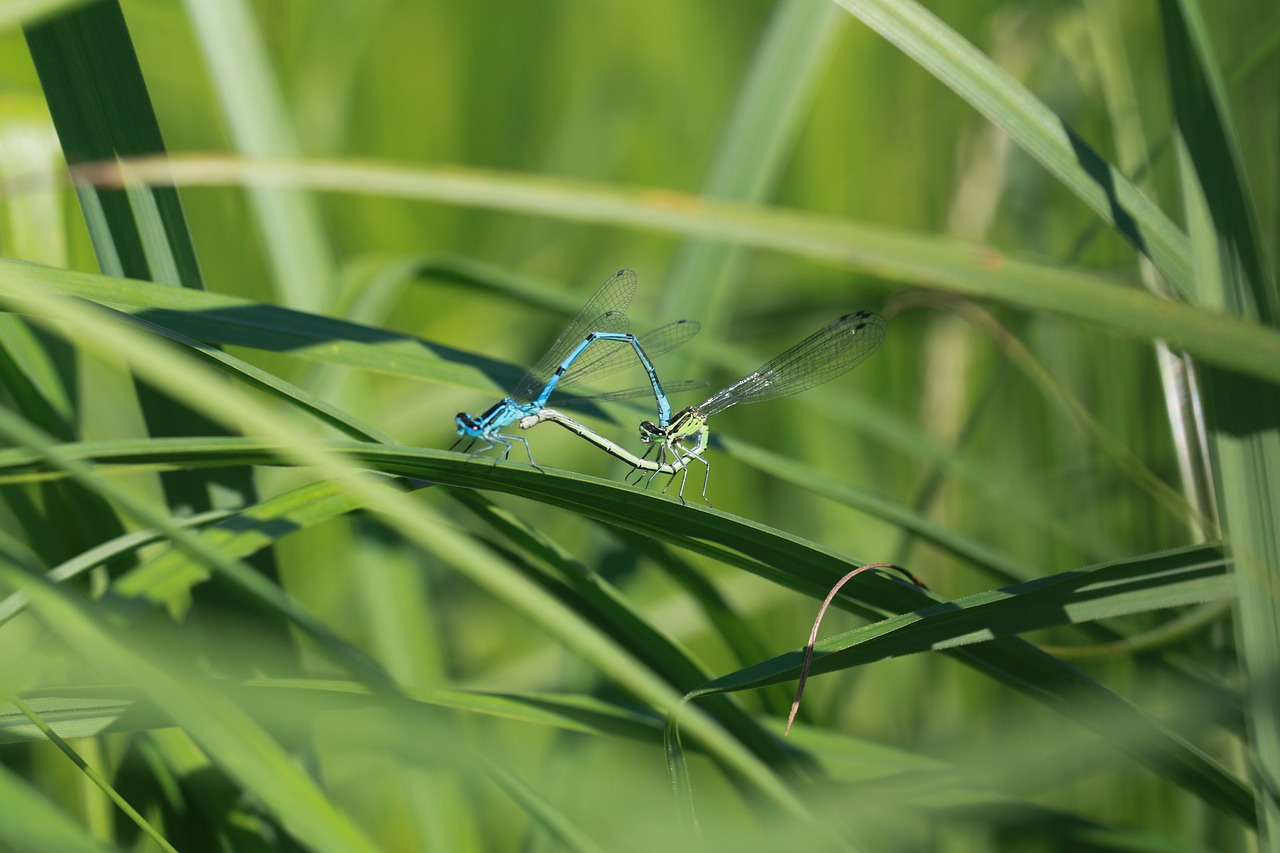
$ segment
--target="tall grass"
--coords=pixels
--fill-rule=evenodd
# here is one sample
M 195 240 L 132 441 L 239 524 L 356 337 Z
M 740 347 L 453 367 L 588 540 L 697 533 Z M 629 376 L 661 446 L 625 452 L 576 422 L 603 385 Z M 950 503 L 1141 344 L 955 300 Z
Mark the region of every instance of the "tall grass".
M 1280 21 L 1271 4 L 933 3 L 875 0 L 613 4 L 394 2 L 280 4 L 112 2 L 0 5 L 6 89 L 0 119 L 0 653 L 0 846 L 13 849 L 1166 850 L 1270 849 L 1280 837 L 1276 717 L 1280 334 L 1276 331 Z M 705 331 L 662 364 L 663 377 L 729 382 L 837 315 L 867 306 L 890 318 L 885 345 L 856 372 L 804 395 L 716 417 L 708 505 L 625 484 L 617 463 L 550 426 L 527 433 L 541 467 L 452 452 L 454 411 L 480 411 L 511 386 L 592 290 L 620 266 L 640 272 L 634 328 L 691 315 Z M 892 561 L 929 584 L 868 572 L 844 587 L 825 623 L 796 728 L 781 737 L 810 622 L 831 584 L 861 563 Z M 583 417 L 627 443 L 645 406 L 611 405 Z

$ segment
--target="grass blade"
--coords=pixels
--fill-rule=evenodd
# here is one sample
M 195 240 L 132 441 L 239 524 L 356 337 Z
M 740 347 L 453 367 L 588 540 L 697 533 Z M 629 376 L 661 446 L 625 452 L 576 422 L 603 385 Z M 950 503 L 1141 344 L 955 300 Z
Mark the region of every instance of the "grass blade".
M 262 800 L 300 840 L 321 851 L 371 851 L 376 849 L 363 833 L 337 812 L 312 779 L 306 776 L 294 761 L 255 721 L 233 704 L 189 676 L 180 679 L 157 664 L 154 657 L 130 646 L 86 607 L 43 579 L 27 575 L 6 560 L 0 560 L 0 575 L 6 584 L 24 591 L 46 626 L 80 655 L 133 683 L 173 720 L 180 720 L 203 749 L 246 788 Z
M 236 151 L 249 156 L 289 156 L 301 153 L 262 41 L 249 7 L 241 0 L 226 0 L 218 4 L 189 0 L 185 4 L 207 64 Z M 335 288 L 334 263 L 315 199 L 300 191 L 250 188 L 250 196 L 283 305 L 321 312 L 331 304 Z
M 833 5 L 805 0 L 783 0 L 775 9 L 743 82 L 731 115 L 723 128 L 702 191 L 709 198 L 755 203 L 770 197 L 785 164 L 813 94 L 826 69 L 843 25 L 842 15 Z M 664 315 L 697 317 L 705 324 L 707 334 L 716 334 L 726 321 L 729 288 L 742 261 L 743 249 L 724 243 L 699 240 L 686 243 L 675 260 L 665 288 Z
M 0 809 L 0 840 L 12 850 L 56 850 L 71 853 L 104 853 L 111 848 L 97 842 L 79 825 L 44 797 L 36 793 L 25 779 L 1 764 L 0 766 Z
M 670 543 L 699 550 L 699 541 L 716 543 L 754 557 L 746 560 L 727 551 L 707 551 L 780 584 L 820 599 L 835 580 L 858 564 L 777 530 L 707 508 L 680 505 L 676 500 L 633 490 L 622 485 L 568 473 L 468 459 L 437 451 L 354 445 L 350 449 L 378 469 L 452 484 L 503 491 L 567 508 L 602 521 L 663 538 Z M 1122 741 L 1118 746 L 1238 818 L 1252 814 L 1252 803 L 1245 790 L 1200 751 L 1075 670 L 1011 636 L 992 640 L 984 630 L 981 644 L 952 646 L 948 653 L 1109 736 L 1113 733 L 1093 715 L 1096 709 L 1125 720 L 1129 737 L 1135 727 L 1144 739 L 1140 750 Z M 899 618 L 916 622 L 918 610 L 929 601 L 916 587 L 874 575 L 850 590 L 856 598 L 837 598 L 839 606 L 861 614 L 891 613 L 912 614 Z M 1164 592 L 1157 588 L 1155 602 L 1143 597 L 1144 578 L 1134 581 L 1137 597 L 1106 599 L 1104 607 L 1091 613 L 1096 619 L 1127 611 L 1115 608 L 1115 601 L 1128 608 L 1168 607 L 1227 593 L 1205 585 L 1193 572 L 1203 572 L 1198 551 L 1194 552 L 1190 583 Z M 241 463 L 256 453 L 265 465 L 287 450 L 240 441 L 234 458 Z M 1055 600 L 1046 610 L 1061 617 L 1063 603 Z M 7 450 L 0 458 L 21 464 L 21 456 Z M 867 628 L 881 632 L 893 620 Z M 1082 583 L 1079 575 L 1055 580 Z M 950 614 L 955 606 L 949 603 L 940 608 Z M 109 457 L 97 453 L 99 463 L 109 462 Z M 1114 571 L 1132 571 L 1124 565 Z
M 117 0 L 103 0 L 26 29 L 27 40 L 68 165 L 164 152 L 164 142 L 124 17 Z M 110 274 L 148 280 L 176 287 L 203 289 L 203 280 L 179 197 L 174 189 L 135 187 L 124 190 L 86 187 L 77 191 L 100 268 Z M 217 483 L 190 472 L 170 472 L 160 479 L 172 506 L 201 512 L 227 502 L 249 504 L 255 501 L 255 488 L 248 471 L 225 471 Z M 168 398 L 149 392 L 143 385 L 139 397 L 150 432 L 159 435 L 207 434 L 213 429 L 210 422 Z M 271 576 L 274 564 L 265 557 L 259 567 Z
M 1280 545 L 1275 534 L 1280 512 L 1280 399 L 1273 388 L 1224 371 L 1213 371 L 1208 378 L 1214 405 L 1209 415 L 1217 452 L 1220 513 L 1235 567 L 1238 618 L 1237 635 L 1248 677 L 1250 762 L 1261 781 L 1280 775 L 1280 722 L 1273 711 L 1280 686 L 1280 633 Z M 1272 328 L 1280 324 L 1280 295 L 1260 253 L 1254 209 L 1240 155 L 1240 144 L 1220 68 L 1214 56 L 1197 3 L 1165 0 L 1160 4 L 1178 135 L 1186 153 L 1180 163 L 1202 300 Z M 1266 781 L 1255 783 L 1260 837 L 1264 846 L 1276 844 L 1280 836 L 1280 806 Z
M 1193 294 L 1188 237 L 1152 202 L 1027 89 L 938 18 L 913 0 L 834 0 L 908 55 L 1000 128 L 1151 261 L 1160 272 L 1184 297 Z
M 65 739 L 52 730 L 32 707 L 20 698 L 15 696 L 11 700 L 18 709 L 40 732 L 44 737 L 56 745 L 92 782 L 96 786 L 107 795 L 126 816 L 131 820 L 161 849 L 173 853 L 177 852 L 158 831 L 111 786 L 107 779 L 86 762 Z
M 260 160 L 248 161 L 194 157 L 135 161 L 76 170 L 80 179 L 101 182 L 135 181 L 189 185 L 253 184 L 295 186 L 431 200 L 478 207 L 515 211 L 728 241 L 834 262 L 889 279 L 994 300 L 1026 309 L 1050 312 L 1102 325 L 1127 336 L 1148 340 L 1160 339 L 1203 360 L 1273 382 L 1280 381 L 1280 333 L 1200 307 L 1166 301 L 1113 278 L 1032 262 L 987 247 L 868 226 L 829 216 L 708 200 L 664 190 L 631 191 L 570 181 L 461 170 L 416 170 L 334 163 Z

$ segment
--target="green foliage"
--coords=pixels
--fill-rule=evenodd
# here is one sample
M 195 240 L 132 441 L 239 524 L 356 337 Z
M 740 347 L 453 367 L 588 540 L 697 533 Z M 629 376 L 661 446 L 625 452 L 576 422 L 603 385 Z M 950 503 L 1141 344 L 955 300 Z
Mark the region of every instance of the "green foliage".
M 1266 780 L 1280 778 L 1275 719 L 1279 341 L 1276 261 L 1279 21 L 1272 4 L 948 3 L 872 0 L 615 4 L 334 0 L 309 4 L 22 0 L 0 10 L 0 547 L 0 844 L 4 849 L 1214 850 L 1276 845 L 1280 823 Z M 664 377 L 729 382 L 839 314 L 868 307 L 890 318 L 885 345 L 854 373 L 792 399 L 731 409 L 712 422 L 710 507 L 624 481 L 618 465 L 563 430 L 527 432 L 540 467 L 452 451 L 454 411 L 482 411 L 534 361 L 586 295 L 620 266 L 640 272 L 634 329 L 692 315 L 704 334 L 660 364 Z M 893 561 L 930 586 L 871 571 L 844 586 L 826 620 L 796 728 L 781 737 L 809 623 L 831 585 L 862 563 Z M 630 447 L 645 404 L 595 406 L 588 422 Z

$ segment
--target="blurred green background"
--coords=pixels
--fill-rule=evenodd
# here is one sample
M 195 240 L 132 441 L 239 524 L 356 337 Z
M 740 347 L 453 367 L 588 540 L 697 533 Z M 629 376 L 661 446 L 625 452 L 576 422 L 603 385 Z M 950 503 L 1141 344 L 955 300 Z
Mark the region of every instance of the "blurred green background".
M 1118 229 L 928 69 L 838 5 L 797 0 L 486 2 L 120 0 L 167 152 L 195 164 L 257 158 L 332 161 L 389 177 L 460 168 L 499 200 L 479 206 L 294 180 L 292 190 L 176 182 L 207 291 L 363 324 L 418 339 L 437 366 L 405 367 L 386 349 L 365 370 L 274 347 L 270 320 L 226 351 L 412 448 L 449 449 L 455 412 L 485 410 L 616 268 L 637 270 L 641 288 L 630 313 L 637 331 L 686 315 L 703 323 L 701 336 L 662 361 L 662 376 L 727 384 L 840 314 L 869 307 L 890 320 L 884 346 L 856 371 L 805 395 L 717 416 L 708 493 L 716 509 L 757 524 L 769 548 L 715 514 L 637 489 L 600 487 L 562 472 L 621 480 L 625 467 L 550 425 L 527 434 L 547 475 L 537 481 L 517 448 L 508 466 L 428 453 L 407 471 L 443 484 L 403 498 L 407 515 L 355 505 L 265 529 L 254 566 L 320 627 L 272 609 L 268 591 L 200 582 L 224 568 L 155 543 L 63 586 L 78 616 L 23 612 L 0 620 L 1 689 L 59 716 L 79 753 L 177 849 L 541 849 L 1218 850 L 1266 845 L 1267 810 L 1248 816 L 1249 755 L 1238 628 L 1220 588 L 1176 592 L 1153 575 L 1146 604 L 1079 616 L 1064 598 L 1041 603 L 1026 638 L 1056 653 L 1055 691 L 911 645 L 809 682 L 795 743 L 776 740 L 795 679 L 733 696 L 759 735 L 729 734 L 776 772 L 774 790 L 712 747 L 672 798 L 660 730 L 668 710 L 556 627 L 570 623 L 522 591 L 524 582 L 597 625 L 679 695 L 699 684 L 642 657 L 651 635 L 709 680 L 800 647 L 829 580 L 799 589 L 741 565 L 754 559 L 786 574 L 786 536 L 852 560 L 905 565 L 943 600 L 1219 539 L 1210 470 L 1212 433 L 1179 433 L 1190 416 L 1176 365 L 1162 376 L 1149 327 L 1099 301 L 1056 311 L 947 271 L 916 281 L 892 263 L 762 247 L 758 238 L 700 241 L 677 225 L 629 226 L 599 215 L 587 195 L 600 189 L 654 215 L 697 208 L 692 195 L 743 203 L 742 221 L 768 231 L 771 210 L 812 212 L 814 240 L 839 223 L 868 227 L 870 248 L 887 250 L 899 234 L 1035 292 L 1016 264 L 1125 290 L 1171 292 Z M 1166 54 L 1182 3 L 927 2 L 926 9 L 1011 75 L 1188 233 L 1200 282 L 1207 241 L 1237 226 L 1202 211 L 1189 178 L 1200 162 L 1174 134 L 1179 57 Z M 0 256 L 86 272 L 103 271 L 64 169 L 60 145 L 24 29 L 58 26 L 15 3 L 0 4 Z M 93 349 L 81 326 L 61 331 L 4 316 L 6 408 L 47 431 L 17 377 L 24 374 L 75 442 L 141 440 L 140 457 L 94 475 L 170 517 L 185 515 L 142 456 L 159 450 L 124 360 Z M 1271 1 L 1204 6 L 1191 25 L 1217 56 L 1265 277 L 1274 283 L 1280 216 L 1280 15 Z M 0 806 L 14 850 L 64 828 L 75 844 L 158 850 L 14 705 L 5 705 Z M 0 523 L 11 564 L 46 571 L 123 532 L 153 526 L 95 487 L 42 484 L 14 454 L 4 458 Z M 298 401 L 227 386 L 203 394 L 207 417 L 259 435 L 248 407 L 259 404 L 304 446 L 338 434 L 293 416 Z M 236 510 L 342 476 L 296 459 L 252 469 L 255 495 L 216 485 L 208 506 Z M 1270 424 L 1274 384 L 1220 387 L 1217 402 Z M 1134 703 L 1146 725 L 1072 692 L 1070 667 Z M 614 405 L 585 420 L 635 450 L 634 426 L 650 409 Z M 828 613 L 821 636 L 849 630 L 894 608 L 860 598 L 863 611 Z M 216 743 L 256 725 L 294 765 L 251 762 L 268 747 Z M 166 559 L 191 576 L 149 589 L 121 579 Z M 529 178 L 555 199 L 545 215 L 519 209 Z M 355 680 L 373 695 L 348 703 L 317 679 Z M 119 638 L 125 657 L 93 656 L 92 629 Z M 1211 772 L 1171 755 L 1160 719 Z M 382 676 L 426 711 L 409 713 L 373 684 Z M 985 639 L 1004 631 L 980 622 L 938 642 Z M 471 689 L 519 695 L 499 708 L 483 704 Z M 368 671 L 332 653 L 339 646 L 368 655 Z M 695 807 L 702 832 L 677 819 L 681 802 Z M 110 79 L 79 82 L 111 104 Z M 43 3 L 55 15 L 84 13 L 83 4 Z M 1275 319 L 1238 308 L 1259 329 Z M 1263 578 L 1277 566 L 1255 550 Z M 135 91 L 114 104 L 142 109 Z

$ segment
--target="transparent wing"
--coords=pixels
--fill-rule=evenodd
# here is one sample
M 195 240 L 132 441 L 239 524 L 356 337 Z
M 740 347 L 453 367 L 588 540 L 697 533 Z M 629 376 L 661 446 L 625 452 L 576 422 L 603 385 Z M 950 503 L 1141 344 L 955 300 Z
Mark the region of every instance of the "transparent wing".
M 628 324 L 625 310 L 629 305 L 637 287 L 637 277 L 633 271 L 622 269 L 606 281 L 562 332 L 548 351 L 528 372 L 514 388 L 511 395 L 517 401 L 531 400 L 543 389 L 555 370 L 579 342 L 592 331 L 627 332 Z
M 606 341 L 594 341 L 573 363 L 559 383 L 558 388 L 562 388 L 583 382 L 589 379 L 598 379 L 638 363 L 633 346 L 627 341 Z M 684 344 L 700 331 L 700 322 L 682 319 L 657 328 L 636 338 L 651 362 L 660 356 Z M 601 329 L 592 331 L 613 331 Z
M 588 403 L 607 402 L 639 398 L 653 395 L 652 385 L 645 385 L 609 392 L 587 396 L 570 398 L 557 401 L 557 405 L 561 408 L 570 408 Z M 672 383 L 663 383 L 663 391 L 669 395 L 687 392 L 706 388 L 709 384 L 704 380 L 684 380 Z
M 756 371 L 715 394 L 696 409 L 706 418 L 734 405 L 761 402 L 793 395 L 831 380 L 862 362 L 879 346 L 885 335 L 887 321 L 871 311 L 860 311 L 841 317 L 770 361 Z
M 650 358 L 654 359 L 686 343 L 699 333 L 701 327 L 699 322 L 693 320 L 681 319 L 657 328 L 638 337 L 639 342 Z

